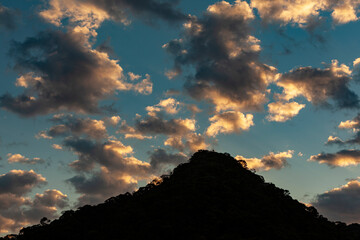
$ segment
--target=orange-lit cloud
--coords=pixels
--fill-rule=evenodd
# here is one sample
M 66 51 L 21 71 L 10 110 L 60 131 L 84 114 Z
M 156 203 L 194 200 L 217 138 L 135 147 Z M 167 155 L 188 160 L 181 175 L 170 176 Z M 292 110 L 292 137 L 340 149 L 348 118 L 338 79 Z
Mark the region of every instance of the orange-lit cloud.
M 289 150 L 286 152 L 281 152 L 274 154 L 276 153 L 271 152 L 267 155 L 263 156 L 261 159 L 257 158 L 246 158 L 242 156 L 239 155 L 235 157 L 238 160 L 242 160 L 246 161 L 248 169 L 254 169 L 260 171 L 268 171 L 272 169 L 276 169 L 278 170 L 284 167 L 288 164 L 286 159 L 289 159 L 293 157 L 294 152 L 293 150 Z
M 299 96 L 302 96 L 315 105 L 326 106 L 332 106 L 331 100 L 334 102 L 336 107 L 341 108 L 359 108 L 359 100 L 357 95 L 349 87 L 349 83 L 351 79 L 352 72 L 349 67 L 343 64 L 339 65 L 338 61 L 334 60 L 329 66 L 323 69 L 308 67 L 301 67 L 294 69 L 289 72 L 282 75 L 277 83 L 278 86 L 283 88 L 283 93 L 274 95 L 279 99 L 287 101 Z
M 317 1 L 307 0 L 251 0 L 251 7 L 256 8 L 264 22 L 276 22 L 282 24 L 296 24 L 302 27 L 306 27 L 312 23 L 312 21 L 320 21 L 322 17 L 322 12 L 331 12 L 332 19 L 335 24 L 343 24 L 358 20 L 357 14 L 360 4 L 359 0 L 347 0 L 343 1 L 325 0 L 319 0 Z
M 351 149 L 349 150 L 342 150 L 336 153 L 323 153 L 316 155 L 311 156 L 309 160 L 310 161 L 315 161 L 320 163 L 321 164 L 326 164 L 331 167 L 338 167 L 357 166 L 360 162 L 360 151 Z
M 63 149 L 61 145 L 57 144 L 52 144 L 52 148 L 58 150 L 62 150 Z
M 304 108 L 306 104 L 300 104 L 296 102 L 290 102 L 286 103 L 282 102 L 275 102 L 268 104 L 268 109 L 269 115 L 267 116 L 267 120 L 269 121 L 284 122 L 289 120 L 299 114 L 300 110 Z
M 327 145 L 338 144 L 342 145 L 340 144 L 344 144 L 344 141 L 339 138 L 340 137 L 329 136 L 326 143 L 325 144 Z
M 146 110 L 150 116 L 156 116 L 157 114 L 158 113 L 162 111 L 166 112 L 168 114 L 176 114 L 179 112 L 181 104 L 183 103 L 181 103 L 173 98 L 162 99 L 157 105 L 151 106 L 146 107 Z
M 121 117 L 119 116 L 111 116 L 113 117 L 108 117 L 104 118 L 104 122 L 108 125 L 115 127 L 118 125 L 121 119 Z
M 291 23 L 295 23 L 302 27 L 306 25 L 311 17 L 319 15 L 320 10 L 324 9 L 325 5 L 325 1 L 299 0 L 292 1 L 288 0 L 251 0 L 251 7 L 256 8 L 259 13 L 261 18 L 266 22 L 279 22 L 285 24 Z
M 26 158 L 26 157 L 20 154 L 16 154 L 8 153 L 7 155 L 8 159 L 8 163 L 16 163 L 29 164 L 33 165 L 34 164 L 44 163 L 45 161 L 43 159 L 39 158 L 35 158 L 29 159 L 31 158 Z
M 218 114 L 217 114 L 209 119 L 211 123 L 211 125 L 207 128 L 206 133 L 209 136 L 215 137 L 217 135 L 221 133 L 227 134 L 234 133 L 240 133 L 238 132 L 249 130 L 250 127 L 254 125 L 253 120 L 253 115 L 251 114 L 246 114 L 246 115 L 240 112 L 230 111 L 222 113 Z

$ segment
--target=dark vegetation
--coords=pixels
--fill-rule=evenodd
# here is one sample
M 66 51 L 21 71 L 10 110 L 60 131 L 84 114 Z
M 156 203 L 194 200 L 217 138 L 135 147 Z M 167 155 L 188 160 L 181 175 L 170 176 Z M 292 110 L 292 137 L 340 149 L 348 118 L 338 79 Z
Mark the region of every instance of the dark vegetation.
M 131 194 L 127 193 L 108 199 L 105 203 L 95 206 L 84 206 L 75 211 L 66 211 L 60 218 L 49 223 L 46 219 L 42 219 L 41 224 L 22 229 L 16 239 L 21 240 L 93 239 L 100 240 L 108 240 L 147 239 L 152 240 L 171 239 L 194 239 L 198 240 L 209 239 L 229 239 L 264 240 L 268 239 L 283 240 L 322 240 L 340 240 L 360 239 L 360 228 L 358 224 L 347 225 L 343 223 L 334 223 L 319 215 L 315 208 L 306 206 L 291 198 L 288 191 L 278 188 L 273 183 L 266 183 L 262 177 L 247 169 L 245 162 L 236 160 L 229 155 L 207 151 L 199 151 L 193 155 L 189 162 L 178 166 L 170 175 L 162 176 L 162 181 L 154 181 L 146 186 Z

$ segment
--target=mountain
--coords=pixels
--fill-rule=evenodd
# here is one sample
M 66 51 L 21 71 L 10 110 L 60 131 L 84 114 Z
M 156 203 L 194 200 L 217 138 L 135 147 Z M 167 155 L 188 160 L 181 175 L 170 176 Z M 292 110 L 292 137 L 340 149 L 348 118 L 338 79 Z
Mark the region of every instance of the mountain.
M 185 240 L 191 239 L 202 240 L 208 239 L 281 240 L 341 240 L 360 239 L 360 228 L 358 224 L 347 225 L 343 223 L 334 223 L 321 216 L 314 207 L 308 207 L 291 198 L 288 191 L 278 188 L 273 183 L 266 183 L 262 177 L 247 169 L 245 162 L 236 160 L 228 154 L 202 150 L 194 154 L 189 161 L 176 167 L 170 175 L 166 175 L 131 194 L 127 193 L 108 199 L 102 204 L 95 206 L 84 206 L 75 211 L 67 211 L 58 219 L 48 223 L 44 220 L 38 225 L 22 229 L 16 239 L 21 240 L 55 240 L 59 239 L 114 240 L 146 239 L 155 240 L 169 239 L 174 240 L 180 239 Z

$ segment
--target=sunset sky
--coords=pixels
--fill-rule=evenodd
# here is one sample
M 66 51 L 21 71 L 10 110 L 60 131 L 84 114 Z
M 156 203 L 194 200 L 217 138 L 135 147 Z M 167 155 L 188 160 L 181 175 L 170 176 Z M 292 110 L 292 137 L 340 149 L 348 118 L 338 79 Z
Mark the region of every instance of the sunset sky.
M 12 233 L 29 224 L 37 224 L 42 217 L 57 218 L 62 211 L 88 204 L 96 204 L 121 193 L 133 191 L 185 161 L 200 148 L 229 153 L 238 159 L 246 160 L 249 168 L 254 169 L 268 181 L 290 191 L 292 197 L 304 203 L 313 205 L 327 218 L 348 223 L 360 222 L 360 84 L 360 0 L 263 0 L 218 2 L 210 0 L 0 0 L 0 235 Z

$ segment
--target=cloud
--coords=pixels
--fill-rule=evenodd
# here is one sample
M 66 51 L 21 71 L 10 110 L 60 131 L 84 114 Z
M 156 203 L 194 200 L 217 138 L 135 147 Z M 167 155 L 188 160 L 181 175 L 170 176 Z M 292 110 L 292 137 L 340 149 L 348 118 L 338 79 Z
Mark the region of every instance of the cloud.
M 344 143 L 345 142 L 338 137 L 330 136 L 329 135 L 327 142 L 324 144 L 329 145 L 336 144 L 343 145 Z
M 338 125 L 338 128 L 341 129 L 350 129 L 353 131 L 354 135 L 352 138 L 345 140 L 341 140 L 340 138 L 331 136 L 328 138 L 327 145 L 335 144 L 339 145 L 343 145 L 350 144 L 348 145 L 360 144 L 360 116 L 359 114 L 351 120 L 343 121 Z
M 59 191 L 54 189 L 50 190 L 48 189 L 42 194 L 37 193 L 28 208 L 24 212 L 28 221 L 33 222 L 38 222 L 41 218 L 46 217 L 49 219 L 53 219 L 59 216 L 57 210 L 59 209 L 63 209 L 69 206 L 68 202 L 69 200 L 66 195 Z
M 98 141 L 95 142 L 89 139 L 84 139 L 72 137 L 64 140 L 63 145 L 71 150 L 78 156 L 78 160 L 74 161 L 68 165 L 78 174 L 67 180 L 75 189 L 76 192 L 80 194 L 77 205 L 90 204 L 98 203 L 114 195 L 128 191 L 132 191 L 136 189 L 139 181 L 147 181 L 154 177 L 154 174 L 160 174 L 170 169 L 179 163 L 187 159 L 187 155 L 180 153 L 170 154 L 165 152 L 165 150 L 157 150 L 150 154 L 149 162 L 140 161 L 132 155 L 134 155 L 133 148 L 125 145 L 121 142 L 117 140 L 112 140 L 108 139 L 106 142 L 102 143 Z M 192 140 L 196 144 L 197 139 Z
M 146 175 L 149 168 L 149 164 L 141 161 L 131 156 L 133 152 L 133 147 L 124 145 L 122 142 L 115 140 L 109 140 L 104 143 L 96 142 L 86 139 L 72 138 L 68 138 L 64 140 L 64 146 L 68 147 L 78 155 L 79 159 L 71 163 L 70 166 L 75 170 L 81 172 L 88 172 L 94 169 L 96 164 L 100 165 L 112 170 L 121 172 L 121 174 L 131 176 L 137 176 Z
M 33 199 L 26 197 L 34 188 L 43 186 L 46 182 L 46 179 L 41 175 L 36 173 L 32 170 L 28 171 L 20 170 L 12 170 L 7 173 L 0 175 L 0 233 L 17 232 L 23 227 L 32 224 L 38 223 L 42 217 L 47 217 L 52 219 L 58 217 L 58 209 L 63 209 L 68 206 L 68 199 L 66 195 L 57 190 L 47 190 L 42 194 L 36 194 Z
M 194 104 L 189 104 L 188 103 L 187 108 L 192 114 L 192 117 L 195 117 L 195 115 L 201 112 L 202 112 L 202 110 L 198 108 L 199 107 Z
M 185 88 L 192 97 L 198 100 L 206 99 L 215 105 L 216 111 L 233 110 L 241 111 L 254 110 L 260 110 L 266 101 L 266 90 L 269 83 L 277 79 L 276 68 L 264 64 L 259 61 L 259 56 L 261 48 L 259 44 L 260 40 L 251 35 L 249 24 L 255 17 L 249 5 L 244 1 L 237 0 L 234 4 L 223 1 L 210 5 L 201 18 L 192 17 L 184 24 L 183 31 L 180 39 L 176 39 L 162 46 L 168 53 L 174 57 L 174 68 L 167 74 L 173 77 L 182 73 L 184 67 L 190 67 L 195 69 L 195 74 L 187 78 Z
M 251 0 L 251 7 L 256 8 L 260 16 L 264 22 L 269 23 L 274 22 L 282 24 L 296 24 L 301 27 L 305 28 L 310 26 L 314 21 L 317 22 L 321 21 L 322 17 L 322 12 L 332 12 L 331 15 L 335 24 L 343 24 L 358 20 L 357 13 L 360 3 L 356 0 L 337 1 L 335 0 L 320 0 L 316 1 L 308 0 L 295 1 L 287 0 Z
M 106 117 L 104 120 L 106 124 L 111 126 L 116 127 L 119 123 L 121 119 L 121 117 L 119 116 L 114 116 L 110 117 Z
M 125 134 L 125 139 L 127 139 L 131 138 L 141 140 L 147 139 L 151 139 L 154 137 L 150 136 L 147 136 L 143 134 L 137 130 L 133 127 L 129 126 L 125 120 L 121 123 L 121 125 L 120 127 L 116 133 L 120 133 Z
M 349 150 L 342 150 L 336 153 L 323 153 L 316 155 L 311 156 L 309 160 L 310 161 L 315 161 L 320 163 L 321 164 L 326 164 L 331 167 L 343 167 L 350 166 L 354 165 L 355 166 L 359 164 L 360 162 L 360 151 L 351 149 Z
M 158 115 L 158 113 L 163 111 L 164 112 L 171 115 L 176 114 L 179 112 L 181 104 L 182 106 L 183 104 L 173 98 L 162 99 L 157 105 L 151 106 L 146 107 L 146 110 L 150 116 L 154 116 Z
M 169 146 L 182 152 L 185 151 L 190 151 L 190 153 L 193 153 L 199 150 L 203 150 L 208 149 L 209 145 L 206 142 L 205 136 L 202 135 L 197 133 L 190 133 L 184 136 L 173 136 L 168 138 L 164 143 L 165 146 Z
M 160 114 L 155 116 L 148 116 L 142 120 L 138 119 L 135 123 L 135 129 L 139 132 L 143 134 L 152 134 L 177 135 L 183 135 L 192 132 L 196 130 L 196 119 L 172 119 L 168 120 L 164 119 Z
M 15 28 L 16 26 L 16 22 L 15 17 L 16 13 L 12 10 L 0 4 L 0 28 L 4 28 L 8 30 L 11 30 Z
M 267 23 L 272 22 L 278 22 L 286 24 L 292 23 L 293 24 L 297 24 L 301 27 L 305 27 L 312 18 L 319 15 L 319 11 L 325 7 L 324 4 L 325 1 L 319 0 L 321 1 L 304 0 L 300 1 L 278 0 L 251 0 L 251 7 L 256 8 L 259 14 L 263 21 Z
M 178 153 L 172 154 L 165 151 L 167 150 L 161 149 L 155 149 L 154 151 L 150 153 L 150 162 L 151 166 L 156 172 L 161 173 L 162 173 L 171 169 L 182 163 L 186 162 L 188 160 L 188 156 L 182 153 Z
M 268 121 L 283 122 L 287 121 L 299 114 L 299 111 L 305 107 L 305 104 L 300 104 L 296 102 L 290 102 L 286 103 L 282 102 L 274 102 L 269 104 L 268 105 L 269 110 L 268 108 L 269 115 L 266 117 Z
M 349 83 L 351 80 L 352 71 L 344 64 L 339 65 L 338 61 L 334 60 L 327 68 L 323 69 L 308 67 L 302 67 L 294 69 L 289 72 L 282 75 L 280 79 L 276 84 L 283 89 L 283 93 L 275 95 L 277 98 L 288 101 L 298 96 L 304 96 L 309 101 L 315 105 L 328 107 L 333 105 L 329 102 L 330 98 L 338 108 L 359 108 L 359 100 L 356 93 L 349 89 Z
M 112 196 L 117 195 L 121 193 L 127 192 L 131 192 L 135 190 L 137 186 L 137 182 L 130 179 L 126 179 L 111 172 L 105 168 L 103 168 L 89 177 L 87 177 L 84 175 L 78 175 L 71 178 L 66 181 L 76 188 L 75 189 L 77 193 L 82 195 L 79 197 L 77 205 L 80 206 L 87 204 L 97 204 Z
M 51 113 L 62 110 L 74 111 L 80 113 L 100 113 L 99 102 L 109 98 L 118 91 L 127 91 L 132 90 L 144 94 L 149 94 L 153 88 L 148 75 L 143 81 L 137 83 L 131 82 L 127 82 L 122 69 L 117 60 L 110 59 L 107 53 L 102 52 L 92 49 L 87 36 L 82 33 L 71 30 L 65 33 L 60 31 L 52 30 L 42 32 L 38 33 L 35 37 L 31 37 L 22 42 L 13 42 L 10 53 L 15 58 L 15 69 L 21 72 L 28 71 L 17 79 L 16 86 L 25 88 L 25 90 L 21 95 L 14 97 L 10 94 L 0 95 L 0 107 L 18 114 L 22 116 L 31 116 Z
M 58 114 L 53 117 L 51 121 L 59 124 L 51 127 L 48 131 L 42 131 L 36 135 L 39 138 L 51 139 L 55 137 L 66 136 L 85 136 L 96 139 L 102 139 L 107 137 L 107 130 L 104 121 L 100 120 L 95 120 L 88 118 L 77 118 L 70 114 L 64 115 L 66 114 Z M 116 119 L 111 120 L 115 121 Z
M 57 144 L 52 144 L 52 148 L 58 150 L 62 150 L 63 149 L 61 145 Z
M 356 0 L 348 0 L 342 1 L 328 0 L 328 4 L 332 7 L 333 11 L 331 15 L 333 18 L 335 23 L 338 24 L 343 24 L 358 20 L 357 14 L 359 6 L 360 6 L 360 2 Z
M 356 130 L 360 129 L 360 114 L 358 114 L 354 119 L 345 121 L 346 122 L 341 122 L 338 127 L 341 129 L 353 129 L 353 131 L 358 131 Z
M 116 133 L 119 133 L 125 134 L 125 138 L 134 138 L 142 140 L 152 138 L 149 134 L 156 135 L 165 135 L 169 137 L 165 144 L 176 149 L 192 148 L 189 144 L 194 142 L 193 146 L 206 146 L 205 142 L 201 140 L 201 136 L 193 132 L 196 131 L 196 120 L 191 118 L 174 118 L 166 119 L 164 115 L 176 115 L 185 104 L 178 101 L 173 98 L 168 98 L 162 100 L 156 105 L 146 107 L 147 116 L 143 118 L 139 115 L 136 116 L 134 127 L 130 126 L 124 120 Z M 183 141 L 183 137 L 188 139 L 184 145 Z
M 318 195 L 311 204 L 316 207 L 321 214 L 333 221 L 340 221 L 345 222 L 349 224 L 359 222 L 360 220 L 360 182 L 357 180 L 350 180 L 347 184 Z
M 46 179 L 41 175 L 36 173 L 32 170 L 28 171 L 22 170 L 12 170 L 8 172 L 8 173 L 0 175 L 0 194 L 7 193 L 9 193 L 14 194 L 19 196 L 25 194 L 29 192 L 36 186 L 40 186 L 46 184 Z
M 135 84 L 132 85 L 134 86 L 129 85 L 130 88 L 136 92 L 137 92 L 144 95 L 150 95 L 152 92 L 153 88 L 153 84 L 151 80 L 151 76 L 149 74 L 145 74 L 145 78 L 143 79 L 139 82 Z
M 44 217 L 51 219 L 58 218 L 58 209 L 65 209 L 68 205 L 68 199 L 66 195 L 57 190 L 53 189 L 54 190 L 47 190 L 42 194 L 36 194 L 34 198 L 32 199 L 23 196 L 19 196 L 11 193 L 4 193 L 0 194 L 0 233 L 18 232 L 22 227 L 33 224 L 39 223 L 40 219 Z
M 46 162 L 43 159 L 39 158 L 34 158 L 30 159 L 20 154 L 16 154 L 8 153 L 7 155 L 8 159 L 8 163 L 18 163 L 34 165 L 35 164 L 40 164 Z
M 267 155 L 263 156 L 261 159 L 257 158 L 246 158 L 242 156 L 239 155 L 235 157 L 238 160 L 242 160 L 246 161 L 248 169 L 255 169 L 258 171 L 268 171 L 272 169 L 276 169 L 279 170 L 288 165 L 287 160 L 293 157 L 294 152 L 293 150 L 289 150 L 286 152 L 281 152 L 274 154 L 276 153 L 271 152 Z
M 82 195 L 78 199 L 78 205 L 99 203 L 107 198 L 125 191 L 131 191 L 135 189 L 139 180 L 147 180 L 153 176 L 153 170 L 149 163 L 138 160 L 133 155 L 133 147 L 124 145 L 122 142 L 115 140 L 108 140 L 104 143 L 92 141 L 88 139 L 73 138 L 65 138 L 63 145 L 67 147 L 77 155 L 79 158 L 68 165 L 78 174 L 67 180 L 71 185 L 75 187 L 76 192 Z
M 210 136 L 214 137 L 220 133 L 228 134 L 236 132 L 244 131 L 249 130 L 250 127 L 254 125 L 253 120 L 253 116 L 252 114 L 248 114 L 246 115 L 240 112 L 230 111 L 222 113 L 218 114 L 217 114 L 209 119 L 211 121 L 211 125 L 207 128 L 206 133 L 209 137 Z
M 170 22 L 177 22 L 185 20 L 187 17 L 176 8 L 178 1 L 173 1 L 167 0 L 163 1 L 155 0 L 140 0 L 136 1 L 126 0 L 121 0 L 117 1 L 109 0 L 100 1 L 94 0 L 50 0 L 47 8 L 40 12 L 40 16 L 47 21 L 57 26 L 61 26 L 62 20 L 69 19 L 71 23 L 78 25 L 85 28 L 98 28 L 103 21 L 112 19 L 125 25 L 130 24 L 131 20 L 129 15 L 133 15 L 144 20 L 145 22 L 152 23 L 156 21 L 153 19 L 161 19 Z
M 15 27 L 16 29 L 16 21 L 15 17 L 17 14 L 15 11 L 0 4 L 0 28 L 4 28 L 8 30 L 13 30 Z

